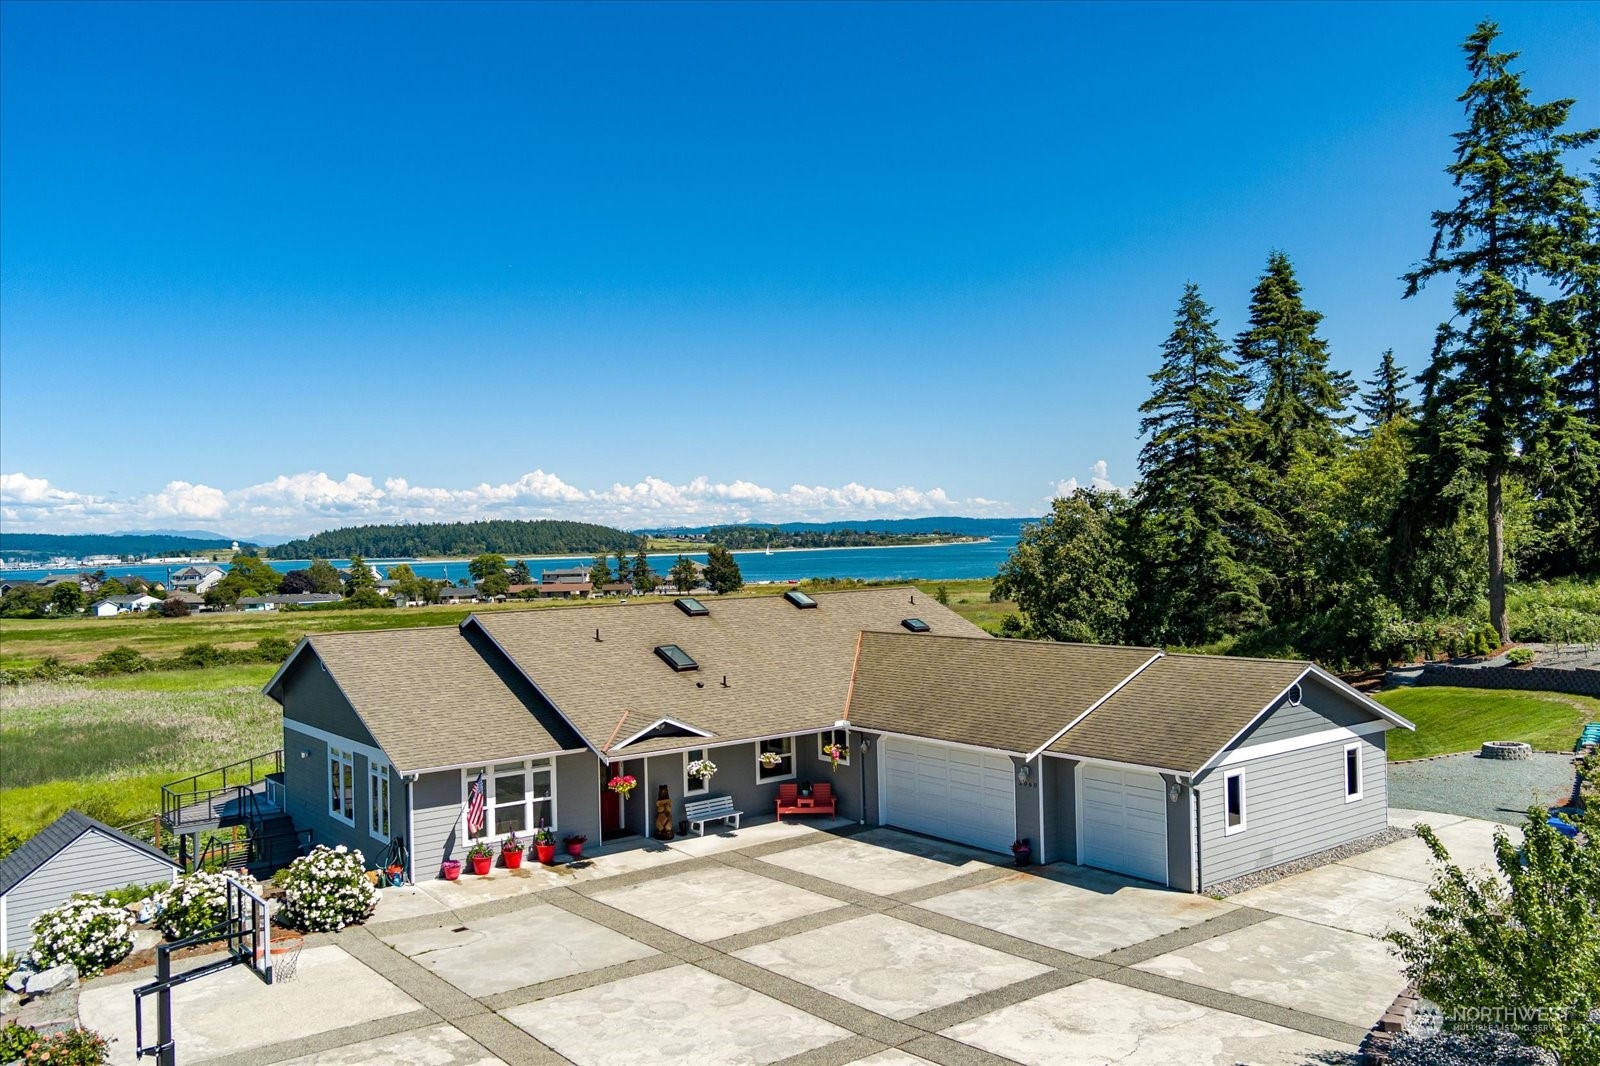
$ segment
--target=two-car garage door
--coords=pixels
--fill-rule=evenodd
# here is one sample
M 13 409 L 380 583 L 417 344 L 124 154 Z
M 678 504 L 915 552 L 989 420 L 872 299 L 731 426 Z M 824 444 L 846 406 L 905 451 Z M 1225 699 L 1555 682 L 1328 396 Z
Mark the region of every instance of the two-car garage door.
M 1081 777 L 1081 815 L 1080 862 L 1167 885 L 1166 812 L 1164 780 L 1154 772 L 1121 769 L 1081 762 L 1077 770 Z
M 883 817 L 884 823 L 994 851 L 1007 852 L 1016 834 L 1014 768 L 1010 757 L 978 750 L 886 737 L 882 742 L 883 770 Z

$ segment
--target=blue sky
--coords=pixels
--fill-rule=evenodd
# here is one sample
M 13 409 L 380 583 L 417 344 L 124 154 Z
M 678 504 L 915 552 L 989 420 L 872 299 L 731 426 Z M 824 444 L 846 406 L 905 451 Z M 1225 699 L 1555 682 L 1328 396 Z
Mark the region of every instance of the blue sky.
M 13 531 L 210 527 L 237 535 L 306 532 L 359 521 L 549 515 L 640 525 L 726 520 L 1039 513 L 1060 483 L 1135 480 L 1139 406 L 1184 282 L 1198 281 L 1230 336 L 1242 327 L 1249 289 L 1273 247 L 1292 256 L 1339 365 L 1367 377 L 1386 346 L 1417 370 L 1449 297 L 1445 285 L 1404 303 L 1397 276 L 1427 250 L 1430 211 L 1451 202 L 1447 165 L 1466 76 L 1458 45 L 1480 17 L 1497 17 L 1538 99 L 1577 95 L 1575 125 L 1600 125 L 1600 6 L 1579 4 L 551 5 L 2 4 L 0 22 L 0 516 Z

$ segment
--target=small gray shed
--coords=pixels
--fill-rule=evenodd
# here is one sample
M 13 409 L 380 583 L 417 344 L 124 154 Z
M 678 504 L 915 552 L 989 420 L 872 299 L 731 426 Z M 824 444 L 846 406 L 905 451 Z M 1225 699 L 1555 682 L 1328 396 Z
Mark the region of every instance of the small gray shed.
M 0 956 L 7 952 L 21 953 L 31 948 L 34 936 L 32 925 L 39 915 L 68 901 L 74 893 L 97 893 L 131 885 L 173 881 L 179 872 L 176 862 L 156 848 L 71 809 L 0 862 Z

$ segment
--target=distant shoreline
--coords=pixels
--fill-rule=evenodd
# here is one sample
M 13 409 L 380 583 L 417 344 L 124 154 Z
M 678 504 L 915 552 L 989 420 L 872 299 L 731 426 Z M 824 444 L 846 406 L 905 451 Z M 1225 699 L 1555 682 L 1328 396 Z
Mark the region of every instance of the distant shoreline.
M 792 552 L 871 550 L 938 547 L 956 544 L 972 544 L 993 542 L 992 536 L 921 542 L 912 544 L 886 544 L 772 548 L 770 554 Z M 432 563 L 470 563 L 473 557 L 410 557 L 390 559 L 376 556 L 363 559 L 369 563 L 396 564 L 407 562 Z M 593 559 L 601 553 L 597 552 L 511 555 L 501 553 L 510 563 L 522 558 L 557 559 Z M 680 554 L 689 555 L 705 552 L 711 544 L 696 548 L 657 550 L 646 550 L 647 557 L 672 557 Z M 766 555 L 768 550 L 761 548 L 729 549 L 732 555 Z M 607 560 L 615 558 L 615 552 L 607 552 Z M 305 560 L 268 560 L 279 562 L 297 562 Z M 634 551 L 625 553 L 631 559 L 638 553 Z

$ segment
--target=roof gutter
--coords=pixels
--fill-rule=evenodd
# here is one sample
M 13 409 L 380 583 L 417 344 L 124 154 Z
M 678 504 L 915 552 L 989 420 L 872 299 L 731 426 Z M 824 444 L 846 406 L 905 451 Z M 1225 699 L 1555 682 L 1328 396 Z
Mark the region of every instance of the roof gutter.
M 1153 656 L 1073 719 L 1059 731 L 1026 756 L 1028 761 L 1035 759 L 1094 711 L 1120 691 L 1155 662 L 1164 657 L 1164 652 L 1158 650 Z

